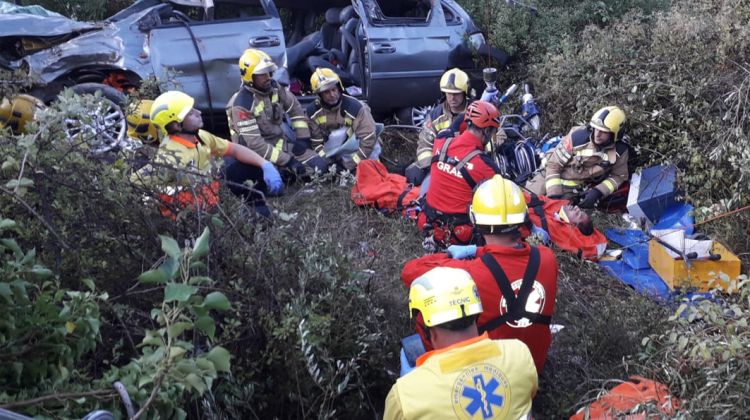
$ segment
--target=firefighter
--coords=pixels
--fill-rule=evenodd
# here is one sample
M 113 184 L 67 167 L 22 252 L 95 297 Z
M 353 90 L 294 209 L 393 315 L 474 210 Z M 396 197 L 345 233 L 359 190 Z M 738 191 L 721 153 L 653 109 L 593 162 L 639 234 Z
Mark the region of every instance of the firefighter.
M 440 82 L 440 89 L 443 96 L 439 105 L 432 110 L 425 120 L 424 127 L 420 130 L 416 154 L 418 159 L 405 169 L 405 175 L 408 182 L 420 186 L 429 173 L 434 141 L 438 134 L 448 129 L 452 134 L 445 135 L 453 135 L 461 132 L 460 123 L 463 119 L 466 108 L 473 100 L 470 90 L 468 74 L 457 68 L 445 72 L 442 76 Z M 505 131 L 500 128 L 495 136 L 495 145 L 502 144 L 507 138 Z
M 9 128 L 15 134 L 21 134 L 25 132 L 26 125 L 34 119 L 35 113 L 39 110 L 44 109 L 44 104 L 38 99 L 30 95 L 25 94 L 21 94 L 10 99 L 2 98 L 0 102 L 0 128 Z
M 432 150 L 435 138 L 440 131 L 449 128 L 454 119 L 464 112 L 470 99 L 469 92 L 469 78 L 467 74 L 458 68 L 454 68 L 445 72 L 440 79 L 440 89 L 443 97 L 440 104 L 433 109 L 425 120 L 424 125 L 419 134 L 416 156 L 417 160 L 406 169 L 406 177 L 409 182 L 416 185 L 420 185 L 429 171 L 432 157 Z
M 485 311 L 478 317 L 479 332 L 487 332 L 492 339 L 515 338 L 524 342 L 530 348 L 538 373 L 542 372 L 551 340 L 549 325 L 555 304 L 557 287 L 558 265 L 552 250 L 544 246 L 531 246 L 522 240 L 520 229 L 527 221 L 527 206 L 522 190 L 512 182 L 496 175 L 479 186 L 473 196 L 470 212 L 472 222 L 487 244 L 483 247 L 469 246 L 451 246 L 446 253 L 429 255 L 407 262 L 401 273 L 402 280 L 409 288 L 417 278 L 435 267 L 452 267 L 466 270 L 476 282 Z M 418 330 L 423 336 L 423 342 L 427 346 L 430 342 L 420 329 L 422 321 L 418 320 Z
M 150 121 L 161 129 L 166 136 L 160 145 L 153 162 L 132 175 L 131 180 L 137 184 L 157 186 L 164 192 L 160 196 L 163 204 L 169 204 L 180 208 L 190 206 L 210 207 L 216 203 L 218 198 L 218 182 L 209 178 L 213 165 L 212 157 L 224 157 L 222 172 L 234 194 L 243 198 L 262 216 L 271 217 L 262 195 L 244 185 L 247 180 L 255 182 L 255 188 L 264 193 L 277 193 L 281 191 L 283 184 L 279 173 L 273 164 L 245 146 L 227 141 L 201 129 L 203 125 L 200 111 L 194 108 L 194 99 L 185 93 L 177 91 L 168 91 L 156 98 L 151 107 Z M 162 206 L 162 214 L 169 217 L 177 216 L 166 206 Z
M 322 159 L 330 158 L 340 167 L 353 172 L 359 163 L 365 159 L 377 160 L 382 149 L 378 137 L 376 125 L 368 106 L 362 102 L 345 94 L 340 78 L 336 73 L 327 68 L 317 68 L 312 75 L 310 81 L 313 92 L 318 96 L 316 103 L 318 107 L 311 117 L 312 148 Z M 337 150 L 343 145 L 347 150 Z
M 585 209 L 593 208 L 600 199 L 614 193 L 628 178 L 628 145 L 622 139 L 624 133 L 623 126 L 626 120 L 626 115 L 618 106 L 607 106 L 595 112 L 587 126 L 574 127 L 553 151 L 550 156 L 545 169 L 530 180 L 526 187 L 537 195 L 545 195 L 551 198 L 573 199 L 578 201 L 578 206 Z
M 410 284 L 409 307 L 412 317 L 417 311 L 425 325 L 433 351 L 428 352 L 417 358 L 417 367 L 394 383 L 385 401 L 384 420 L 403 419 L 525 418 L 530 413 L 532 402 L 538 387 L 538 377 L 529 349 L 519 340 L 491 340 L 486 333 L 479 334 L 476 321 L 483 311 L 475 283 L 466 271 L 453 268 L 436 267 L 426 272 Z
M 500 172 L 499 168 L 485 151 L 486 145 L 494 138 L 499 127 L 499 113 L 493 104 L 481 101 L 475 101 L 470 104 L 465 115 L 467 129 L 457 137 L 444 138 L 436 137 L 431 162 L 431 181 L 422 203 L 422 212 L 417 222 L 425 237 L 423 244 L 426 250 L 432 252 L 446 247 L 451 244 L 468 244 L 475 240 L 468 214 L 468 208 L 472 198 L 473 190 L 476 185 Z
M 280 168 L 286 168 L 285 175 L 289 178 L 306 175 L 315 170 L 327 171 L 328 161 L 315 153 L 310 147 L 310 132 L 306 117 L 300 104 L 292 93 L 272 79 L 272 74 L 278 67 L 265 52 L 255 49 L 247 49 L 240 58 L 239 63 L 242 85 L 240 89 L 229 99 L 226 110 L 232 142 L 247 146 L 263 158 Z M 285 129 L 284 116 L 288 116 L 294 132 Z

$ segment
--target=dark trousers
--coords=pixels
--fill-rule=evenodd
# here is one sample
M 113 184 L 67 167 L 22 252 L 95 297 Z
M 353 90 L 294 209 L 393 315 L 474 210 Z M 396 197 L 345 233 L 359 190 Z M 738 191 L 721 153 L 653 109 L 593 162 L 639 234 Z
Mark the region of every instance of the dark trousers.
M 233 194 L 241 198 L 248 204 L 265 217 L 270 217 L 270 212 L 265 202 L 263 194 L 267 194 L 268 190 L 263 178 L 263 172 L 261 168 L 242 163 L 233 158 L 228 157 L 224 158 L 223 175 L 230 190 Z M 252 188 L 244 183 L 251 180 L 254 184 Z

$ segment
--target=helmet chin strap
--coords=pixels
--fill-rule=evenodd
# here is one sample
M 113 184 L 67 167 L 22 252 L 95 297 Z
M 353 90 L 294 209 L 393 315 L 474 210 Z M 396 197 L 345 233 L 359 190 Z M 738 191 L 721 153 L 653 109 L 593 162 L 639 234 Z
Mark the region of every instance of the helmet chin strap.
M 181 123 L 181 132 L 187 134 L 197 136 L 200 129 L 189 130 L 185 129 L 183 125 Z
M 324 101 L 318 94 L 318 98 L 321 105 L 322 106 L 327 109 L 331 109 L 337 107 L 342 101 L 343 97 L 343 93 L 342 93 L 340 88 L 336 87 L 339 91 L 339 95 L 338 99 L 335 103 L 330 105 Z

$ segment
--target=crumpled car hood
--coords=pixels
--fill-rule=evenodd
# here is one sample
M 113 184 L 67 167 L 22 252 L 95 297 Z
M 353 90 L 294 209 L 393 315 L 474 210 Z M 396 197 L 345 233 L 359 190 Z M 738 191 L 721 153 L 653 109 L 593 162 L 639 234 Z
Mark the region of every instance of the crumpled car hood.
M 127 17 L 120 21 L 111 23 L 103 22 L 94 24 L 77 22 L 65 18 L 61 19 L 45 17 L 36 22 L 37 27 L 29 26 L 26 30 L 30 35 L 44 32 L 48 35 L 52 33 L 64 34 L 65 30 L 72 31 L 87 31 L 63 42 L 26 56 L 11 63 L 12 67 L 26 69 L 30 77 L 46 84 L 84 63 L 88 66 L 104 65 L 127 69 L 143 75 L 150 73 L 147 59 L 140 59 L 146 38 L 145 34 L 138 29 L 138 21 L 147 14 L 153 12 L 152 8 Z M 2 32 L 10 32 L 6 23 L 11 16 L 5 15 L 0 18 L 0 57 L 4 46 Z M 18 15 L 27 18 L 36 16 L 28 15 Z M 54 28 L 55 24 L 62 27 Z M 20 31 L 16 30 L 14 36 Z
M 3 14 L 0 27 L 0 37 L 25 37 L 29 36 L 46 37 L 53 37 L 73 33 L 81 33 L 98 29 L 103 25 L 93 23 L 79 22 L 63 17 L 43 16 L 28 14 Z

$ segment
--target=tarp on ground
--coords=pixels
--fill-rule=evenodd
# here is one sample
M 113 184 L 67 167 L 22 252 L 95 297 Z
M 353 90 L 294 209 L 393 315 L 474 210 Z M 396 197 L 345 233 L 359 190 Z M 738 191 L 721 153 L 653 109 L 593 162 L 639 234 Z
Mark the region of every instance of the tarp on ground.
M 667 301 L 672 297 L 672 292 L 653 269 L 648 265 L 648 238 L 641 230 L 621 229 L 606 229 L 605 234 L 609 240 L 624 248 L 622 258 L 617 261 L 600 261 L 599 264 L 610 274 L 639 292 L 659 300 Z

